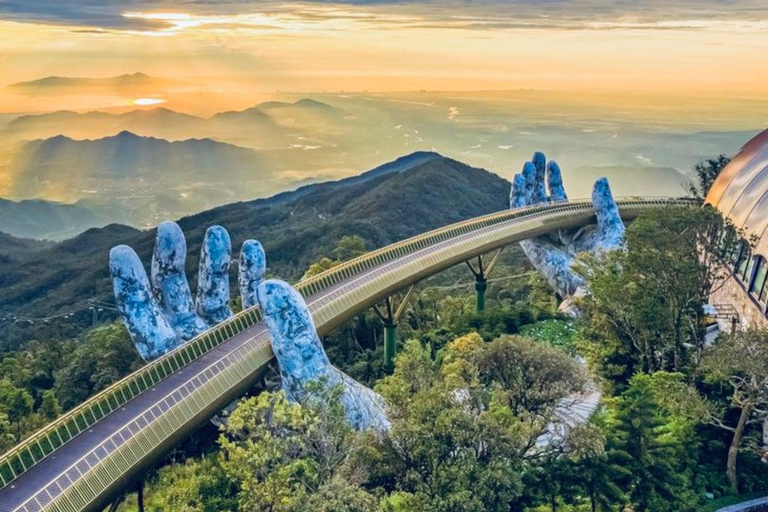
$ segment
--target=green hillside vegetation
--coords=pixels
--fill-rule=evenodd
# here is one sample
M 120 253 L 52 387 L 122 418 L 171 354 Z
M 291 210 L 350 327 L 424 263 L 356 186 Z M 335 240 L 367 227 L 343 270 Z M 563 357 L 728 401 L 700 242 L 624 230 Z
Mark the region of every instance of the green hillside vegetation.
M 360 236 L 369 250 L 454 222 L 501 210 L 507 206 L 509 183 L 490 172 L 473 168 L 438 155 L 418 153 L 363 175 L 338 182 L 314 185 L 267 199 L 233 204 L 181 219 L 179 223 L 186 234 L 189 248 L 188 271 L 194 276 L 203 235 L 208 226 L 218 223 L 230 231 L 235 253 L 246 238 L 255 238 L 261 241 L 268 255 L 268 272 L 290 281 L 297 281 L 312 263 L 330 254 L 344 235 Z M 38 244 L 35 251 L 26 250 L 21 241 L 8 249 L 5 258 L 0 259 L 0 317 L 10 314 L 28 317 L 45 317 L 75 311 L 90 299 L 112 302 L 111 285 L 108 274 L 108 251 L 117 244 L 132 245 L 148 266 L 154 241 L 155 231 L 141 231 L 121 225 L 110 225 L 103 228 L 92 229 L 72 239 L 53 245 Z M 31 326 L 17 324 L 11 327 L 14 342 L 35 336 L 26 332 Z M 79 311 L 76 316 L 81 328 L 92 323 L 89 311 Z M 189 279 L 193 287 L 197 279 Z M 4 324 L 0 320 L 0 334 Z

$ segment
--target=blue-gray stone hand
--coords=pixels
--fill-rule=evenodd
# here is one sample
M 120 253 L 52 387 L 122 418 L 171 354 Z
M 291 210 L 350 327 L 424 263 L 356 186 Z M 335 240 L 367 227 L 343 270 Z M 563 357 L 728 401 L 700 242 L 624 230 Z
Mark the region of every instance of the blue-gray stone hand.
M 179 226 L 173 222 L 164 222 L 158 226 L 155 247 L 151 264 L 151 285 L 140 259 L 130 246 L 120 245 L 110 250 L 110 266 L 116 303 L 131 337 L 142 358 L 148 361 L 166 353 L 198 334 L 232 316 L 229 304 L 229 270 L 231 258 L 231 244 L 229 234 L 221 226 L 212 226 L 206 232 L 202 246 L 199 267 L 197 296 L 193 303 L 185 271 L 187 247 L 185 238 Z M 239 277 L 243 307 L 248 307 L 256 303 L 255 289 L 263 277 L 265 260 L 261 245 L 252 239 L 244 243 L 240 256 Z
M 571 268 L 577 253 L 586 252 L 598 254 L 615 249 L 620 247 L 625 229 L 607 179 L 602 177 L 593 184 L 592 200 L 597 219 L 597 227 L 558 233 L 557 237 L 543 236 L 521 242 L 521 246 L 534 267 L 563 298 L 567 299 L 584 293 L 584 280 Z M 545 154 L 537 151 L 530 162 L 525 163 L 522 173 L 514 176 L 510 198 L 510 208 L 517 208 L 547 202 L 562 202 L 568 200 L 563 184 L 561 170 L 555 161 L 546 162 Z M 548 187 L 550 196 L 545 193 Z
M 156 244 L 151 267 L 151 286 L 140 260 L 131 248 L 124 245 L 113 248 L 110 253 L 110 265 L 116 301 L 135 346 L 146 361 L 166 353 L 187 340 L 230 317 L 228 272 L 231 258 L 231 246 L 228 232 L 219 226 L 208 228 L 201 251 L 197 298 L 193 304 L 185 273 L 186 242 L 180 227 L 171 221 L 158 226 Z M 381 397 L 332 366 L 317 334 L 309 311 L 301 295 L 285 282 L 273 280 L 263 282 L 266 266 L 266 258 L 261 243 L 247 239 L 240 250 L 238 282 L 243 308 L 259 304 L 270 332 L 273 350 L 279 365 L 283 388 L 290 399 L 298 402 L 304 398 L 307 383 L 318 382 L 331 386 L 341 385 L 343 389 L 342 400 L 350 425 L 361 430 L 372 428 L 379 431 L 388 430 L 389 424 Z
M 282 386 L 290 400 L 301 401 L 306 398 L 307 384 L 313 382 L 320 382 L 327 386 L 342 386 L 342 400 L 348 423 L 354 428 L 360 430 L 373 429 L 380 432 L 388 430 L 390 425 L 382 398 L 370 389 L 362 385 L 331 365 L 318 336 L 310 313 L 302 296 L 287 283 L 277 280 L 266 280 L 257 287 L 257 297 L 272 339 L 272 348 L 279 363 Z

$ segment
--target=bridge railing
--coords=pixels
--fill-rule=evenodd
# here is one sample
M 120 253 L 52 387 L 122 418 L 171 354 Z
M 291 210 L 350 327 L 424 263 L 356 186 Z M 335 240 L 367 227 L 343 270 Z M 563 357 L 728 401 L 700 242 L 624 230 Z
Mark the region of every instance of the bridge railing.
M 26 439 L 0 457 L 0 490 L 46 457 L 113 411 L 217 346 L 261 321 L 262 315 L 257 306 L 243 311 L 215 327 L 195 337 L 186 343 L 122 379 L 61 416 Z M 464 221 L 431 231 L 365 254 L 298 283 L 295 287 L 303 296 L 307 297 L 333 286 L 358 273 L 440 242 L 519 217 L 553 212 L 552 203 L 499 212 Z M 680 203 L 669 198 L 637 198 L 618 201 L 620 206 L 624 202 L 635 204 L 661 204 Z M 584 200 L 559 204 L 553 209 L 582 211 L 591 207 L 591 202 Z

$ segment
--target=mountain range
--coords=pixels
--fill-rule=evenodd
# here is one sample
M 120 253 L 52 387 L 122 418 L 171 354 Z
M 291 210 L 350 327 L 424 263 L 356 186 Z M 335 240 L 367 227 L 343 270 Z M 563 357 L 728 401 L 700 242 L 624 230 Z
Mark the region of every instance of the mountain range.
M 0 131 L 0 135 L 8 141 L 18 141 L 48 138 L 61 135 L 76 139 L 98 138 L 128 130 L 136 134 L 174 140 L 209 137 L 224 140 L 240 140 L 251 141 L 260 146 L 269 146 L 271 140 L 278 140 L 285 144 L 281 123 L 292 125 L 299 123 L 315 124 L 319 122 L 335 120 L 344 115 L 344 111 L 330 105 L 308 98 L 304 98 L 293 103 L 281 102 L 264 102 L 243 110 L 221 112 L 207 118 L 178 112 L 162 107 L 146 109 L 137 109 L 122 113 L 112 113 L 100 111 L 79 112 L 64 110 L 41 114 L 22 115 L 8 122 Z
M 269 274 L 290 280 L 297 280 L 314 260 L 327 256 L 343 235 L 357 234 L 364 239 L 370 250 L 446 224 L 501 210 L 508 206 L 509 182 L 490 172 L 463 164 L 435 153 L 417 152 L 358 176 L 330 183 L 313 184 L 268 198 L 226 205 L 181 219 L 179 223 L 186 234 L 189 248 L 188 270 L 196 268 L 202 238 L 209 225 L 218 224 L 230 230 L 235 254 L 245 239 L 255 238 L 261 241 L 267 253 Z M 39 315 L 67 311 L 89 299 L 112 300 L 111 285 L 108 274 L 108 252 L 113 245 L 128 244 L 135 248 L 145 263 L 149 263 L 154 241 L 154 230 L 143 231 L 117 224 L 91 229 L 74 238 L 56 244 L 16 240 L 0 260 L 0 313 Z
M 116 197 L 140 196 L 149 192 L 176 191 L 183 195 L 185 189 L 203 187 L 228 193 L 233 189 L 273 178 L 267 163 L 253 150 L 207 139 L 192 139 L 172 142 L 151 137 L 143 137 L 124 130 L 116 135 L 94 140 L 75 140 L 63 135 L 25 143 L 7 167 L 12 180 L 11 196 L 20 198 L 43 197 L 69 201 L 77 200 L 89 194 Z

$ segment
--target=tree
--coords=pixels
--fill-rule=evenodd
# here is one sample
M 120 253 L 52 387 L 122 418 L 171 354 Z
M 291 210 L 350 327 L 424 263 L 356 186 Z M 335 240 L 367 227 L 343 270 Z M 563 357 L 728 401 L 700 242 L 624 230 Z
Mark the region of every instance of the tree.
M 367 252 L 364 239 L 356 235 L 345 235 L 339 241 L 332 252 L 335 258 L 323 257 L 311 264 L 301 279 L 306 279 L 330 269 L 344 262 L 359 256 Z
M 55 394 L 52 390 L 46 390 L 43 394 L 41 403 L 38 411 L 44 419 L 51 421 L 59 416 L 62 411 Z
M 12 427 L 7 414 L 3 412 L 0 412 L 0 453 L 4 453 L 14 445 L 16 439 L 12 432 Z
M 318 510 L 326 512 L 364 512 L 374 510 L 378 501 L 361 486 L 367 476 L 358 457 L 372 441 L 368 435 L 355 432 L 347 424 L 340 398 L 341 389 L 336 388 L 327 393 L 319 383 L 302 404 L 289 403 L 283 392 L 266 392 L 242 402 L 229 418 L 220 441 L 222 451 L 220 462 L 225 474 L 238 485 L 240 508 L 246 510 L 268 510 L 274 512 L 297 512 L 309 510 Z
M 497 387 L 504 390 L 507 403 L 512 413 L 518 416 L 530 416 L 534 422 L 548 424 L 551 420 L 555 407 L 563 407 L 562 398 L 585 391 L 587 382 L 586 377 L 572 358 L 563 352 L 520 336 L 503 336 L 490 343 L 479 345 L 467 353 L 469 361 L 477 367 L 479 379 L 487 388 Z
M 235 512 L 237 508 L 237 496 L 238 488 L 235 482 L 228 479 L 215 454 L 198 460 L 190 458 L 183 463 L 163 467 L 150 483 L 146 499 L 146 509 L 151 512 Z
M 382 380 L 377 388 L 387 400 L 392 429 L 379 446 L 376 462 L 371 469 L 373 482 L 381 486 L 390 495 L 386 505 L 391 509 L 404 512 L 430 511 L 441 512 L 507 511 L 510 502 L 521 493 L 521 448 L 525 441 L 518 434 L 519 422 L 501 402 L 483 394 L 478 382 L 472 375 L 473 371 L 463 358 L 448 357 L 444 367 L 434 359 L 430 348 L 410 339 L 398 357 L 394 374 Z M 456 340 L 460 343 L 474 344 L 483 342 L 475 335 L 474 339 Z
M 568 356 L 556 350 L 519 337 L 503 337 L 487 343 L 475 332 L 453 340 L 435 356 L 430 347 L 415 340 L 408 341 L 397 359 L 394 374 L 382 380 L 376 388 L 388 402 L 392 429 L 380 445 L 371 479 L 389 494 L 388 506 L 397 511 L 506 511 L 521 497 L 523 472 L 526 465 L 544 457 L 547 451 L 536 446 L 536 442 L 555 419 L 554 409 L 569 393 L 582 389 L 584 380 L 579 368 Z
M 627 453 L 616 448 L 606 449 L 606 427 L 603 415 L 596 415 L 589 424 L 577 426 L 570 432 L 568 462 L 565 478 L 576 495 L 586 496 L 591 512 L 606 511 L 612 510 L 615 505 L 626 502 L 627 498 L 624 488 L 631 480 L 631 471 L 626 467 L 630 458 Z
M 712 348 L 706 352 L 702 366 L 703 373 L 708 381 L 715 383 L 721 383 L 730 387 L 729 405 L 738 412 L 738 418 L 735 425 L 729 425 L 724 418 L 727 411 L 708 400 L 705 417 L 708 422 L 733 433 L 727 457 L 726 473 L 733 491 L 738 492 L 737 460 L 748 425 L 763 422 L 768 414 L 768 337 L 768 331 L 752 329 L 721 336 Z
M 618 397 L 612 399 L 611 433 L 609 443 L 610 449 L 625 454 L 626 461 L 624 467 L 632 476 L 629 488 L 629 494 L 635 510 L 639 512 L 649 511 L 658 512 L 687 510 L 689 504 L 685 501 L 689 498 L 684 491 L 687 483 L 678 470 L 680 447 L 675 438 L 669 435 L 668 420 L 658 402 L 651 375 L 637 374 L 630 380 L 629 387 Z
M 118 323 L 112 323 L 89 332 L 68 357 L 63 367 L 55 373 L 56 383 L 56 394 L 61 399 L 63 407 L 67 409 L 79 404 L 93 394 L 105 388 L 122 377 L 141 367 L 143 362 L 130 339 L 124 326 Z
M 312 277 L 341 264 L 340 261 L 333 260 L 327 257 L 324 257 L 311 264 L 307 270 L 302 277 L 302 280 Z
M 525 493 L 529 496 L 529 502 L 547 504 L 551 512 L 557 512 L 561 501 L 569 491 L 567 487 L 568 473 L 569 468 L 567 459 L 559 454 L 552 454 L 545 457 L 536 464 L 530 466 L 524 476 Z
M 9 422 L 14 425 L 16 431 L 15 436 L 17 440 L 20 439 L 22 431 L 22 422 L 33 412 L 34 401 L 31 395 L 24 389 L 16 387 L 5 377 L 0 382 L 0 413 L 5 414 Z
M 625 236 L 625 250 L 615 251 L 600 258 L 584 257 L 577 269 L 588 280 L 591 294 L 582 301 L 586 337 L 596 342 L 590 357 L 605 378 L 616 381 L 620 390 L 637 370 L 650 373 L 660 370 L 680 371 L 698 363 L 704 348 L 703 307 L 711 293 L 721 287 L 733 273 L 733 256 L 744 241 L 743 236 L 713 208 L 670 207 L 643 214 L 628 227 Z
M 347 261 L 362 255 L 367 252 L 365 241 L 364 239 L 357 235 L 346 235 L 342 237 L 333 250 L 333 254 L 338 261 Z
M 688 187 L 688 192 L 694 197 L 703 201 L 707 195 L 712 185 L 726 165 L 730 162 L 730 158 L 723 154 L 713 159 L 708 159 L 697 163 L 694 168 L 698 183 L 690 183 Z

